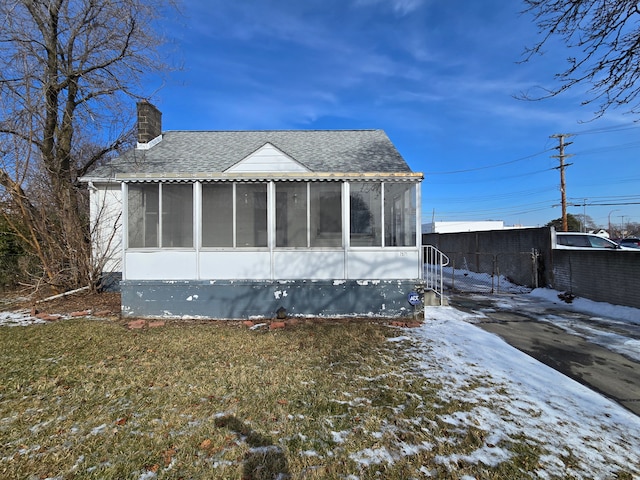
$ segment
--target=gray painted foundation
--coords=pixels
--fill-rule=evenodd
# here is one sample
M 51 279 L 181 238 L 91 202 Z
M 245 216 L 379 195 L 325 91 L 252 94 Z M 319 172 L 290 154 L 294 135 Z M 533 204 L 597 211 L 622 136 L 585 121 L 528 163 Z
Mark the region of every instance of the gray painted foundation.
M 220 319 L 275 318 L 278 309 L 285 308 L 287 316 L 359 316 L 412 317 L 421 306 L 413 307 L 408 300 L 409 293 L 421 290 L 421 280 L 363 280 L 307 281 L 303 280 L 281 281 L 240 281 L 122 281 L 120 285 L 122 302 L 122 316 L 128 317 L 201 318 Z

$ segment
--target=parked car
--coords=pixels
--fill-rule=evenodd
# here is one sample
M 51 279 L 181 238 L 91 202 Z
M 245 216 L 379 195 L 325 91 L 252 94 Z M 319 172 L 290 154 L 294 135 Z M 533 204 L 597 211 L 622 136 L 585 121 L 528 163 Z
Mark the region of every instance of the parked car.
M 628 238 L 624 238 L 618 241 L 619 245 L 626 247 L 640 249 L 640 238 L 632 237 Z
M 554 248 L 563 249 L 597 249 L 620 250 L 632 250 L 632 248 L 628 248 L 601 236 L 593 234 L 576 232 L 555 232 L 555 244 Z

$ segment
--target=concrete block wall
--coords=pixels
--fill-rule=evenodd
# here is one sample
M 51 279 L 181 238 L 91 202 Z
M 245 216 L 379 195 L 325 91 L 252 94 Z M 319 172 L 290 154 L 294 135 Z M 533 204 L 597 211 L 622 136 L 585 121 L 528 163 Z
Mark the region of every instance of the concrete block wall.
M 553 289 L 569 292 L 577 296 L 600 302 L 604 302 L 619 305 L 640 308 L 640 251 L 595 251 L 573 250 L 553 250 Z
M 551 229 L 547 227 L 535 228 L 440 234 L 422 234 L 423 245 L 432 245 L 449 256 L 459 269 L 465 263 L 471 271 L 479 272 L 494 273 L 493 269 L 497 265 L 500 274 L 505 276 L 518 284 L 532 287 L 536 285 L 543 286 L 550 284 L 552 278 L 551 271 L 547 268 L 551 263 Z M 539 251 L 537 282 L 533 281 L 535 279 L 530 254 L 534 250 Z

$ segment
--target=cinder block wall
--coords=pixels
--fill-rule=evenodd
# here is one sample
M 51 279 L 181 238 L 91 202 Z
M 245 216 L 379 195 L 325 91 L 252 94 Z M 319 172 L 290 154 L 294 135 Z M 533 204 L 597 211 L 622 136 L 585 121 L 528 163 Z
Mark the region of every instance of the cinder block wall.
M 500 273 L 521 285 L 532 286 L 532 266 L 529 254 L 534 250 L 538 251 L 540 255 L 538 269 L 538 286 L 545 286 L 551 284 L 552 278 L 550 267 L 551 263 L 551 229 L 547 227 L 535 228 L 437 234 L 422 234 L 423 245 L 432 245 L 449 256 L 458 267 L 462 264 L 463 256 L 471 271 L 492 273 L 491 266 L 494 256 L 498 263 Z
M 571 250 L 553 250 L 553 289 L 570 292 L 577 296 L 587 298 L 591 300 L 632 307 L 640 308 L 640 251 L 593 251 Z

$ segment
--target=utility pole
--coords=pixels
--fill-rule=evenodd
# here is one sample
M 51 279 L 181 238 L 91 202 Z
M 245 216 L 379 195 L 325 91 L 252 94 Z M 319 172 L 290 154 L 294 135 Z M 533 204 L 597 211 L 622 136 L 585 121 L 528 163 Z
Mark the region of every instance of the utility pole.
M 574 155 L 570 154 L 568 155 L 564 153 L 564 148 L 574 142 L 565 142 L 565 138 L 573 135 L 570 134 L 554 134 L 549 138 L 557 138 L 559 141 L 559 146 L 554 148 L 559 149 L 559 154 L 551 157 L 559 159 L 559 166 L 555 168 L 560 170 L 560 187 L 561 195 L 562 217 L 562 231 L 567 232 L 568 230 L 567 214 L 566 209 L 567 205 L 566 200 L 565 168 L 573 164 L 566 164 L 565 159 Z

